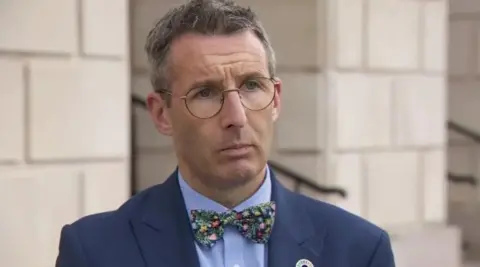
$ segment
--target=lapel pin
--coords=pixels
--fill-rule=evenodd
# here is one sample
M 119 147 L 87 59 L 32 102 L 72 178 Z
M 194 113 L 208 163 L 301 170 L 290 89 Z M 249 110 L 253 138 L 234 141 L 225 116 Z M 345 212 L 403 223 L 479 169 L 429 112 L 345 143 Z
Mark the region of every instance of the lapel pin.
M 314 267 L 313 263 L 310 261 L 306 259 L 302 259 L 297 262 L 295 267 Z

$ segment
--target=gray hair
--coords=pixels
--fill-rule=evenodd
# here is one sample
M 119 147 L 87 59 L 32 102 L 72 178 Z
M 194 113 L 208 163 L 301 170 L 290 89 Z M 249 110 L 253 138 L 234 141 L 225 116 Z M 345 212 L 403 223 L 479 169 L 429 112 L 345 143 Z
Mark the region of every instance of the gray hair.
M 151 84 L 155 90 L 169 90 L 169 85 L 167 67 L 168 56 L 171 44 L 173 40 L 186 33 L 196 33 L 208 35 L 224 35 L 232 34 L 248 30 L 252 31 L 262 43 L 267 54 L 268 62 L 268 70 L 271 77 L 275 77 L 275 55 L 266 32 L 256 14 L 249 8 L 239 6 L 232 0 L 192 0 L 187 3 L 170 10 L 167 14 L 160 19 L 149 33 L 147 37 L 145 48 L 149 63 Z

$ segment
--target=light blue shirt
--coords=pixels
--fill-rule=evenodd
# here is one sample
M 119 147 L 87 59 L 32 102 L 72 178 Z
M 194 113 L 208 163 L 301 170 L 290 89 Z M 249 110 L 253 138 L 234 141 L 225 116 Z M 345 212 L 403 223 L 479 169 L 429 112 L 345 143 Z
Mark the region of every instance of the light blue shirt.
M 267 246 L 264 244 L 257 244 L 247 239 L 240 234 L 237 229 L 230 227 L 226 227 L 223 239 L 218 241 L 211 249 L 207 248 L 195 242 L 197 252 L 201 267 L 267 267 Z M 179 183 L 187 209 L 188 215 L 192 209 L 199 209 L 210 210 L 218 212 L 224 212 L 230 210 L 215 201 L 209 199 L 192 189 L 184 180 L 179 171 Z M 234 208 L 237 212 L 249 207 L 271 201 L 271 180 L 269 168 L 267 166 L 266 176 L 263 183 L 254 195 Z

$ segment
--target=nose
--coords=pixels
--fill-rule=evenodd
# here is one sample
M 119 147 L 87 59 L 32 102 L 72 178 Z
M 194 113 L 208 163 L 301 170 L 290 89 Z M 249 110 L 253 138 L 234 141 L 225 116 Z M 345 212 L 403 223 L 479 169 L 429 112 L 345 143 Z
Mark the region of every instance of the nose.
M 237 91 L 231 91 L 229 92 L 225 92 L 224 97 L 224 101 L 222 109 L 220 113 L 222 127 L 227 128 L 236 127 L 240 128 L 245 126 L 246 122 L 247 122 L 246 111 L 242 104 L 240 96 Z

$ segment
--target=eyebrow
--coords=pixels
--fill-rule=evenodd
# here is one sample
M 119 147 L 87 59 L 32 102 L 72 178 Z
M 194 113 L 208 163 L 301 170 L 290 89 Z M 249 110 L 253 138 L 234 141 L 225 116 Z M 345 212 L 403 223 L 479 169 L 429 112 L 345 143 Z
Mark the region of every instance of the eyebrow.
M 240 77 L 243 79 L 251 77 L 261 77 L 270 78 L 270 75 L 264 75 L 266 74 L 260 71 L 249 71 L 251 72 L 246 72 L 241 75 L 237 76 Z
M 193 89 L 201 87 L 207 85 L 218 85 L 223 83 L 224 79 L 222 78 L 207 78 L 205 79 L 199 80 L 194 82 L 193 84 L 188 87 L 191 89 Z M 245 79 L 253 77 L 260 77 L 271 78 L 270 76 L 260 71 L 249 71 L 236 76 L 236 78 L 235 76 L 236 82 L 245 80 Z
M 204 80 L 199 80 L 194 82 L 194 83 L 189 86 L 189 90 L 197 89 L 202 87 L 211 85 L 216 86 L 218 86 L 222 84 L 223 83 L 223 79 L 202 79 Z

